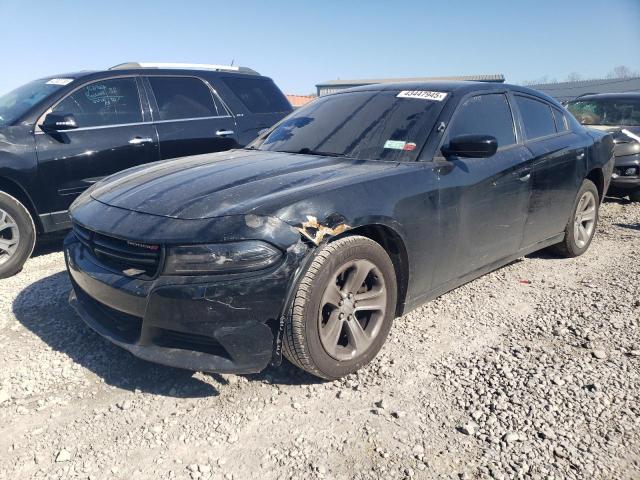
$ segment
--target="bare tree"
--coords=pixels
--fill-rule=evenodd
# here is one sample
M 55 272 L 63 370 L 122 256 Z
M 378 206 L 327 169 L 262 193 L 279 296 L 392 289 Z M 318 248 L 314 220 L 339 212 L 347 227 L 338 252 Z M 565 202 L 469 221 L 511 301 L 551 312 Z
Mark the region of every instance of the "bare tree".
M 582 75 L 576 72 L 571 72 L 567 77 L 566 81 L 569 82 L 576 82 L 582 80 Z
M 640 75 L 637 71 L 633 71 L 625 65 L 616 66 L 612 71 L 607 74 L 607 78 L 616 78 L 623 79 L 635 77 L 640 76 Z

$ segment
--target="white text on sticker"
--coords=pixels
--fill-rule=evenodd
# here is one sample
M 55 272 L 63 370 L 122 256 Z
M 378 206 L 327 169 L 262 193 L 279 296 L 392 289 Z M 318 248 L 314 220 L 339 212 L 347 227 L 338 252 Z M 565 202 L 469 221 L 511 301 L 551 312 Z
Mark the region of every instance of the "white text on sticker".
M 54 78 L 46 82 L 46 84 L 52 85 L 56 85 L 65 86 L 72 82 L 73 80 L 74 79 L 62 78 Z
M 446 92 L 428 91 L 401 91 L 397 96 L 397 98 L 409 98 L 427 100 L 438 101 L 442 101 L 446 98 L 447 94 Z

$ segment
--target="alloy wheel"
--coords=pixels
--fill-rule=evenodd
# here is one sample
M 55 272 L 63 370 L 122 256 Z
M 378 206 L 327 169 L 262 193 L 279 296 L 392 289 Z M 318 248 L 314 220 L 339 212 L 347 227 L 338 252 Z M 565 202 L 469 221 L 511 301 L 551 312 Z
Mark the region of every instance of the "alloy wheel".
M 351 360 L 363 354 L 371 345 L 380 331 L 384 320 L 387 303 L 387 292 L 383 276 L 377 266 L 368 260 L 360 259 L 345 263 L 334 272 L 321 300 L 319 316 L 319 328 L 321 344 L 329 356 L 339 361 Z
M 0 265 L 6 263 L 15 253 L 19 245 L 20 237 L 18 227 L 14 219 L 4 210 L 0 209 Z
M 594 232 L 595 228 L 597 209 L 597 202 L 594 194 L 590 191 L 585 191 L 579 201 L 576 210 L 574 221 L 574 239 L 577 247 L 582 249 L 588 244 Z

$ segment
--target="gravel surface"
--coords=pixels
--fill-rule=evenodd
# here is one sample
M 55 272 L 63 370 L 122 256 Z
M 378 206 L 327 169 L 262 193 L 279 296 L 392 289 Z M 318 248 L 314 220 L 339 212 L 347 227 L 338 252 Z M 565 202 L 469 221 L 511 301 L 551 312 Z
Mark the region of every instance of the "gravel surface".
M 106 342 L 83 325 L 66 303 L 70 285 L 65 272 L 59 237 L 41 243 L 21 274 L 0 282 L 0 479 L 57 478 L 315 479 L 422 478 L 640 478 L 640 205 L 608 200 L 603 206 L 600 229 L 590 250 L 579 259 L 560 259 L 541 253 L 529 256 L 454 291 L 397 320 L 382 353 L 358 374 L 333 383 L 322 383 L 287 364 L 252 376 L 216 375 L 195 373 L 149 364 Z

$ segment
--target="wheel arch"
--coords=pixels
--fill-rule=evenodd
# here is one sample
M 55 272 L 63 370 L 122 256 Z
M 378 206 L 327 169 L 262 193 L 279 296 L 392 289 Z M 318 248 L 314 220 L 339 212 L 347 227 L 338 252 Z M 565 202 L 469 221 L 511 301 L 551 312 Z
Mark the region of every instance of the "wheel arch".
M 405 243 L 401 235 L 395 229 L 383 224 L 368 224 L 355 227 L 339 235 L 330 238 L 329 243 L 345 236 L 359 235 L 366 237 L 380 244 L 385 250 L 391 259 L 393 264 L 396 275 L 398 291 L 396 310 L 396 316 L 401 316 L 404 312 L 405 305 L 409 282 L 409 261 Z
M 585 178 L 591 181 L 595 184 L 598 191 L 599 197 L 600 202 L 602 202 L 605 194 L 604 189 L 605 182 L 603 170 L 598 167 L 592 169 Z
M 33 201 L 24 188 L 18 183 L 6 177 L 0 176 L 0 191 L 1 191 L 15 198 L 27 208 L 31 216 L 38 233 L 42 233 L 42 225 Z

